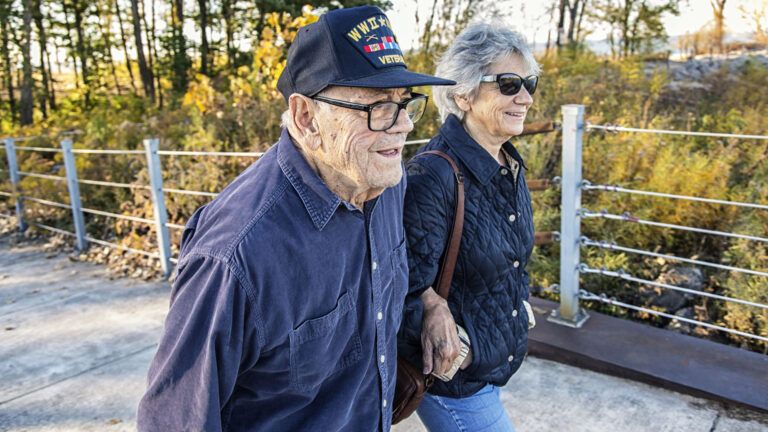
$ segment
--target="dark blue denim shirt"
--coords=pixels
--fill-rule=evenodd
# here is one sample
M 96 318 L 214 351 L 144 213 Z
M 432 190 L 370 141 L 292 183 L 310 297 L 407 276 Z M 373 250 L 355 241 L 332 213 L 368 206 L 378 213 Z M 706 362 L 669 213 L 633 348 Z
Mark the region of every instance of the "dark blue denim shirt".
M 402 223 L 405 179 L 359 210 L 329 190 L 283 131 L 280 141 L 209 204 L 199 209 L 186 225 L 164 333 L 149 372 L 148 388 L 139 406 L 138 425 L 140 431 L 389 431 L 396 372 L 396 337 L 407 287 L 407 260 Z

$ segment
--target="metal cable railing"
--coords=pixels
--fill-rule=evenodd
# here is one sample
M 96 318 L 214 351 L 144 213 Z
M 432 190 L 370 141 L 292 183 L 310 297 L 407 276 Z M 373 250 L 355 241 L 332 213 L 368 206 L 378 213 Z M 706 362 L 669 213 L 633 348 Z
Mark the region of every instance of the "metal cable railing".
M 18 175 L 28 177 L 38 178 L 56 181 L 67 181 L 66 177 L 51 175 L 35 173 L 30 172 L 18 171 Z
M 231 152 L 209 151 L 176 151 L 162 150 L 157 152 L 158 155 L 167 156 L 203 156 L 226 157 L 260 157 L 264 155 L 264 152 Z
M 78 179 L 78 183 L 83 184 L 89 185 L 93 185 L 122 188 L 133 189 L 150 189 L 151 187 L 146 185 L 142 185 L 123 183 L 103 181 L 93 180 Z
M 685 226 L 658 222 L 646 220 L 635 217 L 628 213 L 621 215 L 611 214 L 604 210 L 599 212 L 593 212 L 586 209 L 582 209 L 580 216 L 587 218 L 601 218 L 641 224 L 656 227 L 673 229 L 725 237 L 768 243 L 768 238 L 742 234 L 733 233 Z
M 178 194 L 190 195 L 197 196 L 215 197 L 219 194 L 217 193 L 199 191 L 185 190 L 181 189 L 167 188 L 163 188 L 163 192 Z
M 117 219 L 130 221 L 147 224 L 155 224 L 155 221 L 149 219 L 132 216 L 113 213 L 104 211 L 86 208 L 82 208 L 81 211 L 85 213 L 103 216 Z
M 624 188 L 617 185 L 593 185 L 589 182 L 585 180 L 582 186 L 582 190 L 591 190 L 612 192 L 632 194 L 665 198 L 694 201 L 708 203 L 741 207 L 768 210 L 768 205 L 715 199 L 690 196 L 663 193 Z
M 744 300 L 740 299 L 711 293 L 682 287 L 635 277 L 623 270 L 615 271 L 611 271 L 604 269 L 594 269 L 589 267 L 583 263 L 578 270 L 584 274 L 596 274 L 613 277 L 641 284 L 668 289 L 689 294 L 742 304 L 759 308 L 768 309 L 768 305 Z
M 72 153 L 77 154 L 89 154 L 112 155 L 144 155 L 146 151 L 136 150 L 128 150 L 106 149 L 71 149 Z
M 628 304 L 603 295 L 596 295 L 585 290 L 580 290 L 579 298 L 588 301 L 597 301 L 627 309 L 633 310 L 684 322 L 690 324 L 704 327 L 729 333 L 745 337 L 768 342 L 768 337 L 761 336 L 709 323 L 662 312 L 651 309 Z
M 661 134 L 687 136 L 709 137 L 724 138 L 749 139 L 768 140 L 768 136 L 760 135 L 733 134 L 727 133 L 694 132 L 656 129 L 646 129 L 626 127 L 615 125 L 597 125 L 589 123 L 585 125 L 585 130 L 603 130 L 609 132 L 629 132 L 640 133 Z
M 63 149 L 54 148 L 42 147 L 20 146 L 16 146 L 15 148 L 16 150 L 27 151 L 44 152 L 57 153 L 61 153 Z
M 71 209 L 71 205 L 56 202 L 38 198 L 26 196 L 21 196 L 21 199 L 25 201 L 35 202 L 36 203 L 53 207 L 61 208 L 66 209 Z
M 178 256 L 171 256 L 168 235 L 168 229 L 183 230 L 185 225 L 168 222 L 164 194 L 180 194 L 213 198 L 218 193 L 164 187 L 159 156 L 238 157 L 262 157 L 265 152 L 240 152 L 180 150 L 160 150 L 158 140 L 144 140 L 144 150 L 92 149 L 73 149 L 70 140 L 67 148 L 62 140 L 62 149 L 37 147 L 15 147 L 23 151 L 63 152 L 65 161 L 74 154 L 130 155 L 144 155 L 147 159 L 151 186 L 95 180 L 78 180 L 73 163 L 67 167 L 67 177 L 63 177 L 32 173 L 19 173 L 17 167 L 8 166 L 11 171 L 16 170 L 16 174 L 67 182 L 71 195 L 74 186 L 77 197 L 72 206 L 28 197 L 20 199 L 72 210 L 74 220 L 77 214 L 86 213 L 157 226 L 158 235 L 158 253 L 152 253 L 85 236 L 82 228 L 74 233 L 51 227 L 47 227 L 90 242 L 160 259 L 161 263 L 178 263 Z M 566 227 L 565 221 L 578 227 L 580 216 L 586 218 L 602 218 L 642 224 L 650 226 L 760 242 L 768 242 L 765 237 L 699 228 L 641 219 L 628 213 L 621 215 L 610 214 L 606 211 L 594 212 L 581 208 L 580 201 L 566 199 L 577 194 L 579 190 L 610 192 L 682 200 L 763 210 L 768 209 L 766 204 L 752 203 L 640 190 L 608 185 L 594 185 L 581 179 L 581 137 L 586 130 L 603 130 L 609 132 L 651 133 L 688 136 L 747 139 L 768 139 L 766 136 L 630 128 L 610 125 L 594 125 L 583 122 L 583 107 L 563 107 L 563 170 L 561 192 L 563 200 L 561 254 L 574 254 L 574 247 L 565 245 L 574 244 L 576 253 L 580 247 L 592 247 L 651 257 L 761 277 L 768 276 L 767 272 L 696 259 L 679 257 L 587 239 L 580 239 L 580 228 Z M 763 309 L 768 307 L 760 303 L 639 278 L 622 271 L 595 270 L 582 265 L 575 271 L 572 263 L 579 263 L 578 259 L 570 261 L 561 255 L 561 287 L 565 286 L 561 294 L 563 304 L 571 299 L 600 300 L 614 305 L 762 340 L 768 338 L 620 302 L 605 296 L 597 296 L 578 289 L 578 273 L 597 274 L 622 280 Z M 151 190 L 155 220 L 81 207 L 77 184 Z M 540 190 L 561 185 L 559 181 L 531 180 L 531 190 Z M 427 143 L 429 139 L 405 141 L 408 146 Z M 564 280 L 562 275 L 575 272 L 575 291 L 573 277 L 569 276 L 570 280 Z M 11 197 L 19 194 L 4 193 L 1 195 Z M 545 131 L 560 129 L 548 126 Z M 578 305 L 571 310 L 578 311 Z
M 605 241 L 595 241 L 591 240 L 586 237 L 582 237 L 581 243 L 585 246 L 601 248 L 602 249 L 618 251 L 664 259 L 670 261 L 682 262 L 697 265 L 715 268 L 722 270 L 731 271 L 758 276 L 768 277 L 768 273 L 715 263 L 693 259 L 680 257 L 652 252 L 643 250 L 619 246 L 614 243 L 610 243 Z

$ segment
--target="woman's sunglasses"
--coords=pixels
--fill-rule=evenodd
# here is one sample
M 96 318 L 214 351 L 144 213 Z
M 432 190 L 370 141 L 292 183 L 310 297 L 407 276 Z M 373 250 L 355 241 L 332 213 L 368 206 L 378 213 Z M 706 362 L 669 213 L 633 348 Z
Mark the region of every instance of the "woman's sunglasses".
M 537 87 L 539 76 L 533 75 L 524 78 L 516 73 L 502 73 L 504 74 L 490 75 L 481 76 L 481 82 L 496 82 L 498 83 L 501 94 L 509 96 L 516 95 L 523 86 L 530 95 L 534 95 Z

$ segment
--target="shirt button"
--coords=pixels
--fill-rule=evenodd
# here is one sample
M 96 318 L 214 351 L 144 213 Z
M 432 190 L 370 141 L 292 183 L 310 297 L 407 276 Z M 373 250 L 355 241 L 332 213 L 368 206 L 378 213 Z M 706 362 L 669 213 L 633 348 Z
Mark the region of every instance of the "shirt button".
M 502 168 L 501 170 L 501 174 L 503 175 L 507 175 L 508 174 L 508 170 L 506 168 Z
M 513 262 L 513 266 L 514 268 L 518 268 L 520 266 L 520 262 L 516 260 L 516 261 Z
M 514 360 L 514 356 L 512 355 L 511 354 L 508 358 L 508 362 L 512 362 Z
M 517 317 L 518 313 L 518 312 L 516 309 L 512 311 L 512 315 L 513 317 Z
M 516 218 L 517 217 L 513 214 L 512 213 L 509 217 L 509 221 L 511 222 L 515 222 Z
M 377 317 L 378 320 L 382 320 L 383 318 L 383 314 L 382 312 L 378 312 Z
M 386 358 L 384 355 L 381 355 L 380 360 L 381 363 L 384 363 Z
M 385 409 L 387 406 L 387 400 L 385 399 L 382 404 Z
M 372 267 L 373 271 L 376 271 L 378 267 L 378 265 L 376 261 L 375 260 L 372 264 Z

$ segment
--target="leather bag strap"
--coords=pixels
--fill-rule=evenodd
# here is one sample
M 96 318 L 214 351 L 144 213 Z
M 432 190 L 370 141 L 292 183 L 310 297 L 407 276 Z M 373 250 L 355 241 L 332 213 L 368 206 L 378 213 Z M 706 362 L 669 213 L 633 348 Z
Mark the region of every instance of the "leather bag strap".
M 440 273 L 437 282 L 437 291 L 440 296 L 447 299 L 450 292 L 450 288 L 455 269 L 462 237 L 464 218 L 464 180 L 463 175 L 455 162 L 450 156 L 443 152 L 435 150 L 430 150 L 418 154 L 414 158 L 424 155 L 431 154 L 442 158 L 448 162 L 453 170 L 456 183 L 456 204 L 452 227 L 450 233 L 446 251 L 444 255 Z

